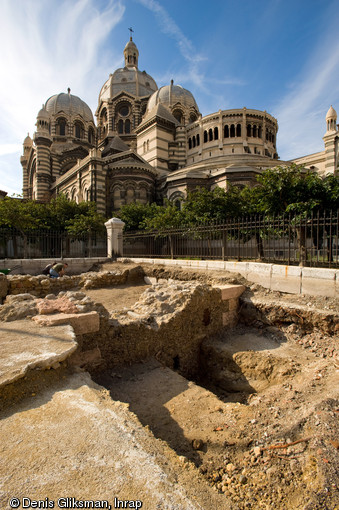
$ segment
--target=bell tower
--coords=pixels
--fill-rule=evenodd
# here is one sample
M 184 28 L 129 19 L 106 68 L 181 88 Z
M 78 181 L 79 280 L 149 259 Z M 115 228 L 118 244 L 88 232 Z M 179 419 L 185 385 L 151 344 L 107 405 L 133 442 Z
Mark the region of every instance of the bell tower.
M 132 38 L 132 32 L 133 32 L 132 28 L 129 28 L 130 32 L 130 39 L 129 41 L 126 45 L 124 50 L 125 66 L 126 67 L 133 67 L 138 68 L 138 59 L 139 53 L 137 47 L 133 41 Z

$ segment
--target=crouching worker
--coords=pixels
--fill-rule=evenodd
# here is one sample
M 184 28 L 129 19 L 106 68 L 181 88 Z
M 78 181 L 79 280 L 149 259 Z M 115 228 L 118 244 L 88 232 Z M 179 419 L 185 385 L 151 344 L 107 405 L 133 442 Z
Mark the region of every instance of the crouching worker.
M 41 274 L 48 275 L 50 274 L 50 269 L 56 264 L 58 263 L 55 260 L 52 264 L 48 264 L 41 272 Z
M 61 277 L 65 274 L 65 270 L 68 266 L 68 264 L 66 263 L 58 263 L 54 265 L 53 266 L 49 272 L 51 278 L 56 278 Z

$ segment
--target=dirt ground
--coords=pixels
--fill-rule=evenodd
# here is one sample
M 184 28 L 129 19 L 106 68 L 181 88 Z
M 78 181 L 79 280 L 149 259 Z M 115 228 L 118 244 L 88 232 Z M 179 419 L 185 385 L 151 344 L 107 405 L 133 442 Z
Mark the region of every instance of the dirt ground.
M 153 360 L 147 362 L 124 367 L 96 376 L 96 381 L 108 388 L 113 399 L 128 403 L 143 425 L 149 428 L 156 437 L 166 441 L 184 463 L 188 459 L 218 493 L 225 494 L 225 504 L 231 500 L 235 509 L 273 509 L 333 510 L 339 508 L 338 459 L 339 439 L 338 360 L 336 362 L 337 336 L 324 334 L 316 330 L 306 333 L 291 324 L 279 330 L 262 324 L 257 327 L 239 326 L 205 342 L 202 351 L 202 365 L 204 369 L 198 381 L 190 381 Z M 196 279 L 210 282 L 244 283 L 248 285 L 246 295 L 265 302 L 278 302 L 281 306 L 294 304 L 306 306 L 311 310 L 339 310 L 339 300 L 307 296 L 297 296 L 268 291 L 257 285 L 249 285 L 244 279 L 233 274 L 220 276 L 219 272 L 182 271 L 143 266 L 149 275 L 185 280 Z M 147 286 L 140 285 L 135 287 L 122 286 L 118 288 L 86 291 L 92 299 L 103 304 L 108 310 L 130 308 Z M 224 385 L 233 376 L 233 386 Z M 206 356 L 211 360 L 204 364 Z

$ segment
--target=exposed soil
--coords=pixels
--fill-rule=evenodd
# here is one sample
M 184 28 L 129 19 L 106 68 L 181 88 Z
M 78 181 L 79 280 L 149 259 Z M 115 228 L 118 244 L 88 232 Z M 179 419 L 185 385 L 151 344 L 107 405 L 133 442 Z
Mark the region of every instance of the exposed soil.
M 155 436 L 166 441 L 183 460 L 187 459 L 196 466 L 215 490 L 225 495 L 225 504 L 231 500 L 234 508 L 299 509 L 339 509 L 338 475 L 339 471 L 339 437 L 338 362 L 336 357 L 337 337 L 316 328 L 305 330 L 298 324 L 283 324 L 279 328 L 255 321 L 251 328 L 240 323 L 237 328 L 205 341 L 202 349 L 201 378 L 193 383 L 154 360 L 110 370 L 95 379 L 110 390 L 113 399 L 127 402 L 143 424 L 149 427 Z M 268 291 L 257 285 L 250 286 L 241 276 L 191 270 L 179 270 L 143 265 L 146 273 L 151 276 L 184 280 L 195 279 L 211 283 L 247 283 L 246 299 L 252 298 L 265 304 L 278 304 L 281 308 L 295 306 L 319 313 L 339 310 L 338 300 L 307 296 L 298 296 Z M 133 289 L 119 289 L 119 307 L 125 303 L 129 308 L 142 289 L 142 285 Z M 95 290 L 92 297 L 111 307 L 110 291 Z
M 139 297 L 149 286 L 145 284 L 140 284 L 136 285 L 119 285 L 117 286 L 99 289 L 86 289 L 86 294 L 95 302 L 101 303 L 109 312 L 116 312 L 125 309 L 130 309 L 138 299 Z
M 185 473 L 190 493 L 201 494 L 205 482 L 215 490 L 215 500 L 206 497 L 203 510 L 225 509 L 338 510 L 339 506 L 339 429 L 338 425 L 339 409 L 338 389 L 337 330 L 326 318 L 339 310 L 339 300 L 307 296 L 298 296 L 268 291 L 258 285 L 252 285 L 239 275 L 215 271 L 182 270 L 143 264 L 145 274 L 163 279 L 196 280 L 208 283 L 239 283 L 247 286 L 243 299 L 251 301 L 261 309 L 260 313 L 234 328 L 204 341 L 201 350 L 201 373 L 195 381 L 190 381 L 153 359 L 140 363 L 117 367 L 101 374 L 93 374 L 93 378 L 108 389 L 115 405 L 125 401 L 148 431 L 169 445 L 171 454 L 165 447 L 162 456 L 164 465 L 171 464 L 176 456 L 178 479 Z M 85 290 L 88 296 L 111 312 L 132 308 L 148 284 Z M 108 436 L 111 440 L 103 443 L 105 451 L 115 444 L 117 451 L 124 442 L 123 434 Z M 153 442 L 151 434 L 147 446 L 147 454 L 151 458 L 159 456 L 159 443 Z M 36 394 L 46 387 L 43 376 L 28 388 Z M 123 270 L 136 264 L 103 264 L 102 269 Z M 88 493 L 95 492 L 100 484 L 99 468 L 96 483 L 85 486 Z M 46 462 L 47 456 L 35 460 L 34 469 Z M 263 310 L 271 315 L 267 323 L 260 319 Z M 285 321 L 281 317 L 281 311 L 289 308 Z M 62 476 L 59 484 L 67 488 L 67 480 Z M 63 439 L 67 444 L 67 429 Z M 123 425 L 129 426 L 127 417 Z

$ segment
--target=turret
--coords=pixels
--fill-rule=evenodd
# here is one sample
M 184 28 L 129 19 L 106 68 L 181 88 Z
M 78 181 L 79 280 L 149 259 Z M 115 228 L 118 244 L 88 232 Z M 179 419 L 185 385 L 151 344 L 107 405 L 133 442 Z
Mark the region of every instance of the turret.
M 337 118 L 337 114 L 332 105 L 331 105 L 326 115 L 326 132 L 323 138 L 325 145 L 325 174 L 331 173 L 335 174 L 337 166 L 338 141 L 337 137 L 338 129 L 336 124 Z
M 52 138 L 50 135 L 50 117 L 44 105 L 38 114 L 36 123 L 37 129 L 34 135 L 34 142 L 36 146 L 36 188 L 34 192 L 34 198 L 40 201 L 48 202 L 50 198 L 50 191 L 49 193 L 52 172 L 51 165 L 50 149 L 52 142 Z
M 27 194 L 28 178 L 27 166 L 30 154 L 33 147 L 33 141 L 29 135 L 29 132 L 23 142 L 23 154 L 20 158 L 20 162 L 23 168 L 23 184 L 24 198 L 28 198 Z
M 124 51 L 125 63 L 125 67 L 133 67 L 138 68 L 138 59 L 139 53 L 137 47 L 133 41 L 131 36 L 129 41 L 126 45 Z

